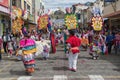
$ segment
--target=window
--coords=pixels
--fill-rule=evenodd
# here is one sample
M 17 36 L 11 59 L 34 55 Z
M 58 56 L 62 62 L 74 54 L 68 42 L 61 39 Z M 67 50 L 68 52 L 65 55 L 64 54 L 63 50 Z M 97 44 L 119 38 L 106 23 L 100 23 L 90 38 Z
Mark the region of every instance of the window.
M 30 7 L 31 6 L 27 5 L 27 9 L 30 13 Z
M 24 9 L 26 9 L 26 1 L 24 1 Z
M 18 7 L 21 8 L 21 0 L 19 0 L 18 3 Z
M 13 6 L 17 6 L 17 2 L 16 1 L 18 0 L 12 0 L 12 4 Z

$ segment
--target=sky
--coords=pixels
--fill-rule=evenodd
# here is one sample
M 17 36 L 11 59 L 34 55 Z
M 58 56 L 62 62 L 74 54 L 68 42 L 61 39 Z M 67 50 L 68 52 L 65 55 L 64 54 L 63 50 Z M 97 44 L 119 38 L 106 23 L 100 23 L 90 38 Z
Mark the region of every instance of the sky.
M 55 10 L 59 8 L 57 7 L 63 8 L 64 10 L 64 8 L 72 6 L 74 4 L 80 3 L 84 3 L 89 1 L 90 2 L 94 2 L 96 0 L 42 0 L 45 6 L 45 10 L 51 9 L 49 10 Z

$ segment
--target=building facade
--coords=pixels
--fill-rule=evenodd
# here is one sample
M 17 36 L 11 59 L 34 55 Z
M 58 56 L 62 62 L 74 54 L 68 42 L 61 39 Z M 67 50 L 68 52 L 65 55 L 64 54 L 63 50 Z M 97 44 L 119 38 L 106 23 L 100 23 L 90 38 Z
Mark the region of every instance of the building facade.
M 10 12 L 10 8 L 9 10 L 10 5 L 9 4 L 9 0 L 0 0 L 0 36 L 4 35 L 3 34 L 3 31 L 8 32 L 9 29 L 10 31 L 10 25 L 9 27 L 10 21 L 10 16 L 9 18 Z
M 108 25 L 111 30 L 116 28 L 120 29 L 120 0 L 115 0 L 115 2 L 105 2 L 104 12 L 104 16 L 102 17 L 107 18 L 108 18 L 108 20 L 106 24 Z
M 37 21 L 40 15 L 44 14 L 44 4 L 42 0 L 33 0 L 33 7 L 34 9 L 33 10 L 34 20 L 37 25 Z
M 80 29 L 84 29 L 87 25 L 86 22 L 87 24 L 87 12 L 88 6 L 87 6 L 83 4 L 80 3 L 72 5 L 72 10 L 75 15 L 76 13 L 76 15 L 78 19 L 78 24 Z

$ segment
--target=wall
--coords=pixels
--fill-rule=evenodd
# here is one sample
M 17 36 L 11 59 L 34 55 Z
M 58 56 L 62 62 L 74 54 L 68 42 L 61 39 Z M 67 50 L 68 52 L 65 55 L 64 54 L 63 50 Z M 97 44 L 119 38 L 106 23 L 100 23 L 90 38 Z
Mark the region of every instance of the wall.
M 107 15 L 115 12 L 114 9 L 111 4 L 107 6 L 105 6 L 104 11 L 104 15 Z M 120 11 L 120 0 L 118 0 L 116 3 L 116 11 Z M 115 3 L 112 4 L 115 5 Z
M 30 7 L 30 14 L 32 14 L 32 0 L 25 0 L 21 0 L 21 7 L 24 11 L 24 1 L 26 1 L 27 5 L 28 3 Z
M 42 6 L 45 6 L 42 4 L 42 0 L 35 0 L 35 22 L 37 25 L 37 21 L 40 15 Z
M 3 29 L 2 18 L 0 14 L 0 35 L 1 37 L 3 33 Z

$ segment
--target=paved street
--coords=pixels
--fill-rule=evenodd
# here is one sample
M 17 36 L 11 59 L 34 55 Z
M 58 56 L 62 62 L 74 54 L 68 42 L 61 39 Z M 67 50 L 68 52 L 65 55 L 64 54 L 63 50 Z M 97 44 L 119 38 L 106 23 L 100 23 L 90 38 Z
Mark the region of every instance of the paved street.
M 92 60 L 89 55 L 85 51 L 81 51 L 80 56 L 79 54 L 78 64 L 78 68 L 77 72 L 72 72 L 67 69 L 68 63 L 67 59 L 65 57 L 65 53 L 64 55 L 63 50 L 62 46 L 61 46 L 57 48 L 57 53 L 55 54 L 50 54 L 50 56 L 49 60 L 46 60 L 46 61 L 39 58 L 36 58 L 36 64 L 35 73 L 32 74 L 32 76 L 27 76 L 25 72 L 24 71 L 24 67 L 22 62 L 20 61 L 18 61 L 14 58 L 10 58 L 4 57 L 4 59 L 1 63 L 0 61 L 0 80 L 120 80 L 120 59 L 119 61 L 120 55 L 113 55 L 104 56 L 102 55 L 99 60 Z

